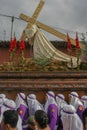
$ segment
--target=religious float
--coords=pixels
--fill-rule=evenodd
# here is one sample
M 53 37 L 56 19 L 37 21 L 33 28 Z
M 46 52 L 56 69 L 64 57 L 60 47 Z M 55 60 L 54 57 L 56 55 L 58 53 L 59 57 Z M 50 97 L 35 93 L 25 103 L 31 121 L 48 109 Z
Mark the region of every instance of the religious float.
M 43 103 L 44 101 L 45 93 L 49 90 L 51 90 L 55 92 L 55 94 L 62 93 L 65 95 L 67 101 L 68 97 L 68 94 L 72 91 L 76 91 L 78 92 L 80 96 L 86 94 L 87 94 L 87 66 L 85 61 L 84 64 L 81 57 L 82 51 L 83 50 L 85 50 L 85 44 L 82 44 L 84 43 L 78 41 L 78 36 L 76 33 L 76 40 L 70 38 L 68 34 L 67 35 L 63 34 L 49 26 L 37 21 L 37 18 L 44 4 L 44 0 L 40 0 L 40 2 L 37 7 L 32 17 L 27 16 L 24 14 L 20 14 L 20 18 L 27 22 L 29 22 L 28 23 L 21 37 L 19 42 L 20 56 L 15 61 L 16 47 L 16 40 L 14 37 L 13 41 L 11 38 L 9 53 L 9 62 L 4 62 L 4 63 L 0 65 L 0 93 L 4 93 L 8 96 L 7 97 L 15 99 L 17 93 L 20 92 L 24 92 L 26 95 L 30 93 L 35 93 L 37 97 L 38 100 Z M 42 29 L 62 39 L 67 42 L 68 42 L 68 53 L 65 53 L 55 48 L 45 35 L 43 34 Z M 33 57 L 31 58 L 25 58 L 24 55 L 25 44 L 24 41 L 26 37 L 29 39 L 29 43 L 32 48 L 33 46 Z M 76 49 L 71 49 L 72 45 L 76 46 Z M 73 50 L 74 52 L 75 50 L 76 55 L 72 55 Z

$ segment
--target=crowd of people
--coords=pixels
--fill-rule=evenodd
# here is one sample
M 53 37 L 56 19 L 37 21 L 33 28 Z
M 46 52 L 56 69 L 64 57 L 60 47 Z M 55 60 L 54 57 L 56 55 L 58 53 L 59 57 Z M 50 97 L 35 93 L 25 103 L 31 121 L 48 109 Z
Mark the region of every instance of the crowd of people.
M 0 94 L 0 130 L 87 130 L 87 96 L 85 95 L 80 98 L 77 92 L 71 92 L 69 95 L 69 102 L 67 103 L 63 94 L 59 94 L 55 95 L 56 94 L 52 91 L 48 91 L 46 94 L 46 98 L 45 96 L 46 101 L 44 104 L 44 105 L 39 102 L 35 94 L 30 94 L 26 97 L 24 93 L 18 93 L 15 101 L 11 99 L 8 99 L 5 94 Z

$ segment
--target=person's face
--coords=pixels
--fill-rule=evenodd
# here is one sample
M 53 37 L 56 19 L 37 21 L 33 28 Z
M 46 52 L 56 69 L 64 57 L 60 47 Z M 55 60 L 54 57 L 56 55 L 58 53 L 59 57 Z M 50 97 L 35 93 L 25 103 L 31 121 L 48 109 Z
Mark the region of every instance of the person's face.
M 30 128 L 33 130 L 37 130 L 37 125 L 36 124 L 34 125 L 29 125 L 29 129 Z
M 9 124 L 5 124 L 3 118 L 1 124 L 1 129 L 4 130 L 10 130 L 10 125 Z
M 34 119 L 34 123 L 35 125 L 34 130 L 39 130 L 37 121 Z

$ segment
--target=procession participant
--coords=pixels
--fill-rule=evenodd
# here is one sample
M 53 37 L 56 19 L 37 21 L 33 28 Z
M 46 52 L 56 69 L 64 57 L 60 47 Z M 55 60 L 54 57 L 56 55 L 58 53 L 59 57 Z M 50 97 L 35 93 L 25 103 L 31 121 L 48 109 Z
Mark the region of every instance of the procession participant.
M 16 109 L 18 112 L 18 113 L 20 116 L 22 120 L 22 126 L 23 130 L 28 130 L 28 126 L 27 122 L 28 116 L 28 109 L 25 99 L 25 94 L 23 93 L 19 93 L 17 96 L 15 103 L 16 103 Z
M 46 113 L 42 110 L 37 110 L 35 113 L 34 120 L 35 118 L 35 122 L 38 128 L 38 130 L 50 130 L 50 128 L 48 124 L 48 117 Z
M 27 123 L 28 123 L 29 129 L 30 130 L 37 130 L 38 129 L 36 123 L 35 125 L 34 115 L 30 116 L 29 117 Z
M 58 115 L 59 117 L 58 122 L 58 126 L 57 130 L 62 130 L 63 128 L 62 122 L 61 119 L 61 111 L 63 108 L 65 104 L 67 104 L 67 102 L 65 100 L 65 98 L 63 94 L 57 94 L 56 99 L 56 100 L 58 107 Z
M 3 113 L 5 110 L 3 109 L 5 109 L 4 105 L 4 101 L 5 103 L 7 99 L 6 96 L 7 95 L 1 94 L 0 95 L 0 130 L 1 130 L 1 123 L 3 115 Z
M 83 130 L 83 125 L 81 120 L 77 114 L 76 111 L 75 107 L 71 105 L 65 105 L 62 110 L 61 113 L 61 118 L 63 125 L 63 130 Z
M 34 115 L 37 109 L 38 110 L 43 110 L 43 107 L 41 103 L 36 99 L 36 95 L 34 94 L 30 94 L 27 96 L 28 108 L 29 112 L 29 116 Z
M 0 93 L 0 98 L 4 99 L 5 97 L 6 99 L 6 95 L 2 93 L 1 95 Z
M 61 110 L 65 104 L 67 104 L 67 102 L 65 100 L 65 98 L 63 94 L 57 94 L 56 97 L 56 102 L 58 106 L 58 114 L 60 115 Z
M 10 99 L 6 99 L 3 104 L 2 109 L 3 109 L 2 114 L 6 111 L 9 110 L 16 110 L 16 105 L 14 101 Z M 19 115 L 18 114 L 18 119 L 17 128 L 21 130 L 22 130 L 22 121 Z
M 17 130 L 18 114 L 17 111 L 13 110 L 8 110 L 4 112 L 3 115 L 2 123 L 1 124 L 2 130 Z
M 69 95 L 70 100 L 70 104 L 74 106 L 76 110 L 77 113 L 82 120 L 82 112 L 84 111 L 84 107 L 82 103 L 79 98 L 79 95 L 75 92 L 71 92 Z
M 84 94 L 81 98 L 81 102 L 83 103 L 84 107 L 85 110 L 87 107 L 87 96 L 85 95 Z
M 1 130 L 1 127 L 2 115 L 3 117 L 2 112 L 3 100 L 4 99 L 0 98 L 0 130 Z
M 53 91 L 48 91 L 46 94 L 46 102 L 44 107 L 45 111 L 47 114 L 48 118 L 48 122 L 51 130 L 55 130 L 56 128 L 56 127 L 58 120 L 58 109 L 57 104 L 55 100 L 55 95 Z
M 8 99 L 5 94 L 1 93 L 0 95 L 0 99 L 2 99 L 2 103 L 7 99 Z

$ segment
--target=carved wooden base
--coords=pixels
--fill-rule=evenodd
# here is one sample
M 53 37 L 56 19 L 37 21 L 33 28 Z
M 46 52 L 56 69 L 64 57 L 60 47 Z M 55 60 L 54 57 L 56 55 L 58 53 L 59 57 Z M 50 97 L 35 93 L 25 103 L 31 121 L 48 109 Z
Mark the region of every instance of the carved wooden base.
M 45 99 L 45 95 L 48 90 L 51 90 L 55 92 L 55 94 L 62 93 L 65 95 L 67 101 L 68 99 L 68 94 L 72 91 L 77 91 L 79 94 L 81 96 L 85 94 L 87 95 L 87 72 L 49 72 L 51 73 L 45 72 L 36 72 L 20 73 L 7 72 L 3 73 L 0 73 L 0 93 L 5 93 L 9 99 L 10 98 L 11 98 L 15 100 L 17 93 L 22 92 L 23 92 L 27 95 L 26 96 L 30 93 L 32 93 L 36 94 L 38 100 L 43 103 Z

